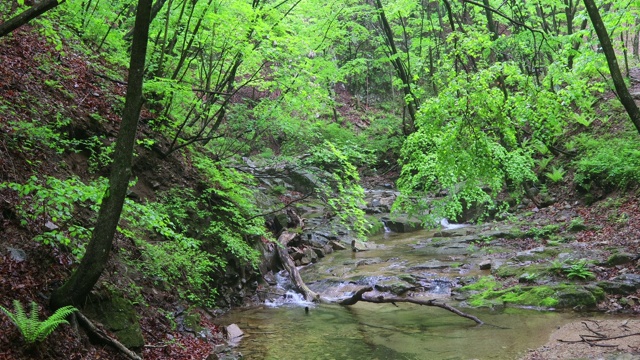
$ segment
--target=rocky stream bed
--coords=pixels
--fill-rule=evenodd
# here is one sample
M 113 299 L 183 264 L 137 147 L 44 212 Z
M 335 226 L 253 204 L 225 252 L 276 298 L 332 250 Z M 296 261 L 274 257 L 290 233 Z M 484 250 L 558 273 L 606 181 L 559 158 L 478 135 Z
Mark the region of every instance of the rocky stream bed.
M 308 204 L 297 206 L 307 228 L 287 251 L 299 267 L 304 283 L 324 298 L 337 300 L 349 297 L 362 287 L 374 287 L 373 296 L 391 296 L 444 301 L 484 319 L 488 327 L 511 328 L 529 337 L 531 331 L 537 332 L 534 342 L 516 339 L 488 352 L 462 352 L 455 358 L 538 359 L 600 358 L 625 359 L 640 358 L 638 321 L 633 314 L 637 314 L 640 284 L 636 238 L 623 244 L 616 239 L 625 229 L 615 232 L 599 222 L 595 214 L 579 204 L 556 203 L 541 209 L 525 209 L 507 221 L 494 221 L 478 225 L 450 224 L 444 219 L 440 228 L 432 231 L 422 230 L 418 220 L 391 216 L 387 213 L 396 196 L 392 190 L 368 191 L 368 213 L 381 220 L 380 233 L 367 242 L 354 241 L 347 231 L 325 219 L 321 208 Z M 261 302 L 269 308 L 281 306 L 311 308 L 311 312 L 326 313 L 326 309 L 304 301 L 295 293 L 286 273 L 263 271 L 270 286 L 258 288 Z M 380 307 L 350 312 L 366 311 L 366 326 L 387 328 L 387 335 L 416 331 L 412 326 L 405 330 L 402 324 L 391 324 L 368 318 L 377 312 L 386 313 Z M 471 325 L 436 310 L 420 310 L 410 307 L 408 311 L 413 318 L 423 311 L 429 314 L 425 322 L 441 323 L 433 318 L 442 316 L 445 321 L 468 329 Z M 420 348 L 413 344 L 408 352 L 398 349 L 393 354 L 419 359 Z M 259 342 L 250 322 L 245 324 L 249 338 L 245 343 Z M 339 356 L 328 350 L 328 358 L 361 358 L 352 354 Z M 283 316 L 297 317 L 305 312 L 288 309 Z M 636 212 L 627 211 L 627 220 L 636 223 Z M 530 328 L 521 326 L 521 321 L 539 324 Z M 469 342 L 484 341 L 475 334 L 469 337 Z M 456 354 L 455 350 L 443 349 L 442 356 Z M 243 317 L 231 316 L 226 320 L 242 322 Z M 373 341 L 370 347 L 380 349 L 380 343 Z M 244 319 L 265 315 L 250 315 L 244 312 Z M 602 235 L 607 233 L 612 237 L 602 241 Z M 633 199 L 628 205 L 634 209 L 636 205 Z M 269 326 L 269 332 L 280 331 Z M 379 356 L 374 350 L 368 355 Z M 549 344 L 540 347 L 548 338 Z M 335 326 L 353 326 L 349 323 Z

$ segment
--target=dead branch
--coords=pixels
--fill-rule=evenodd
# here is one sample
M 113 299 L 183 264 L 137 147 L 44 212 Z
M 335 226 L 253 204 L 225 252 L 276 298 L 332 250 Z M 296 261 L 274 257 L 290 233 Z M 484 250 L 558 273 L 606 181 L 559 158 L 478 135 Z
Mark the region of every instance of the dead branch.
M 116 348 L 130 359 L 135 360 L 142 360 L 142 357 L 130 350 L 121 343 L 108 335 L 102 330 L 97 327 L 85 316 L 81 312 L 77 311 L 74 314 L 83 327 L 87 330 L 90 334 L 95 336 L 105 343 L 106 343 Z
M 597 343 L 601 341 L 606 341 L 629 337 L 634 336 L 640 336 L 640 333 L 634 333 L 615 336 L 608 336 L 600 332 L 593 330 L 587 323 L 583 321 L 582 323 L 590 333 L 594 335 L 579 335 L 581 340 L 566 340 L 558 339 L 559 342 L 566 343 L 579 343 L 583 342 L 591 346 L 606 347 L 616 347 L 619 345 L 611 344 L 603 344 Z
M 339 302 L 340 305 L 352 305 L 360 301 L 374 303 L 391 303 L 397 306 L 396 303 L 411 303 L 424 306 L 433 306 L 442 308 L 462 317 L 472 320 L 478 324 L 483 326 L 484 322 L 472 315 L 463 312 L 455 308 L 444 303 L 438 303 L 435 299 L 429 300 L 422 300 L 409 298 L 389 297 L 378 296 L 376 297 L 369 297 L 365 296 L 365 293 L 372 291 L 373 287 L 367 287 L 359 290 L 351 297 Z
M 277 240 L 281 245 L 277 247 L 278 254 L 283 265 L 288 272 L 297 290 L 304 296 L 307 301 L 319 301 L 319 295 L 308 288 L 302 279 L 293 261 L 287 251 L 287 244 L 294 239 L 297 234 L 284 230 Z

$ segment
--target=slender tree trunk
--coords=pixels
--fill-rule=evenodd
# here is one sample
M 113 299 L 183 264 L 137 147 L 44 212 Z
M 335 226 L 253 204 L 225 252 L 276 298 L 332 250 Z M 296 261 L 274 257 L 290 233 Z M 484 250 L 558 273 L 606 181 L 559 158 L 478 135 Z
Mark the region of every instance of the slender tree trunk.
M 622 76 L 616 57 L 615 53 L 608 34 L 594 0 L 583 0 L 591 21 L 598 37 L 609 66 L 610 71 L 619 100 L 625 108 L 638 132 L 640 133 L 640 111 L 634 100 L 630 94 Z
M 109 182 L 109 186 L 103 198 L 94 230 L 85 254 L 79 266 L 64 285 L 57 289 L 51 296 L 51 307 L 55 309 L 67 305 L 82 306 L 87 296 L 98 280 L 108 260 L 126 194 L 131 173 L 131 165 L 137 125 L 142 104 L 142 90 L 149 26 L 151 0 L 139 0 L 137 8 L 129 70 L 128 85 L 122 119 L 114 153 L 114 157 Z
M 405 101 L 409 115 L 409 122 L 403 124 L 403 132 L 407 135 L 411 134 L 415 129 L 415 122 L 417 110 L 418 108 L 417 99 L 414 95 L 411 88 L 412 80 L 408 74 L 408 70 L 401 60 L 396 47 L 392 30 L 387 19 L 380 0 L 376 0 L 375 3 L 380 23 L 383 29 L 384 35 L 391 55 L 394 59 L 392 63 L 397 75 L 403 83 L 403 90 L 405 97 Z
M 35 18 L 48 11 L 56 7 L 64 2 L 66 0 L 46 0 L 26 10 L 14 17 L 0 24 L 0 38 L 6 35 Z

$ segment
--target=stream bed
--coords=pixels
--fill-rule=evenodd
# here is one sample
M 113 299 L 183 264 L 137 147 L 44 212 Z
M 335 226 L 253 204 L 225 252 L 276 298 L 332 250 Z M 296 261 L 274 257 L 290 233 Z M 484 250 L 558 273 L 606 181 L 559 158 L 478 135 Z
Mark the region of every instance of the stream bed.
M 234 310 L 218 321 L 223 324 L 236 323 L 244 333 L 237 349 L 246 359 L 437 359 L 517 359 L 529 349 L 536 348 L 544 344 L 554 330 L 566 323 L 582 318 L 585 314 L 527 309 L 512 307 L 497 309 L 479 309 L 465 308 L 451 297 L 451 288 L 457 286 L 460 276 L 489 275 L 489 270 L 479 270 L 477 265 L 483 258 L 462 241 L 424 246 L 425 242 L 434 236 L 434 231 L 419 231 L 411 233 L 388 233 L 370 238 L 358 252 L 338 251 L 300 270 L 307 285 L 325 298 L 336 299 L 350 296 L 355 290 L 364 286 L 375 286 L 376 292 L 444 301 L 482 319 L 488 325 L 478 326 L 472 321 L 458 316 L 440 308 L 401 303 L 396 306 L 389 304 L 358 303 L 352 306 L 307 303 L 293 292 L 284 275 L 279 276 L 279 292 L 287 295 L 273 297 L 258 307 Z

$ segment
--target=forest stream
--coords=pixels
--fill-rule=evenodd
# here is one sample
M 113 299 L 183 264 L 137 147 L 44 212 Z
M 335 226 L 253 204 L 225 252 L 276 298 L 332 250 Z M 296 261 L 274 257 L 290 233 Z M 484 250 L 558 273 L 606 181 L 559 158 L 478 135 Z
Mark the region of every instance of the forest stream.
M 446 250 L 436 246 L 422 246 L 424 241 L 434 236 L 434 231 L 422 231 L 410 233 L 386 233 L 370 238 L 363 252 L 341 251 L 335 252 L 316 263 L 300 269 L 303 277 L 309 287 L 326 298 L 343 298 L 352 295 L 356 288 L 373 285 L 377 291 L 388 291 L 393 287 L 408 286 L 403 291 L 405 296 L 443 301 L 479 318 L 487 323 L 482 326 L 439 308 L 402 303 L 397 305 L 363 303 L 347 306 L 308 303 L 292 291 L 284 272 L 278 275 L 279 293 L 286 292 L 285 296 L 271 297 L 261 306 L 234 310 L 219 321 L 225 324 L 236 323 L 245 334 L 238 343 L 237 350 L 249 359 L 516 359 L 528 350 L 543 345 L 554 330 L 567 323 L 585 317 L 584 313 L 568 311 L 544 311 L 530 308 L 508 307 L 496 309 L 474 309 L 465 307 L 451 292 L 462 275 L 489 275 L 489 270 L 478 270 L 477 264 L 481 259 L 466 247 L 454 246 Z M 403 280 L 411 280 L 412 285 Z

